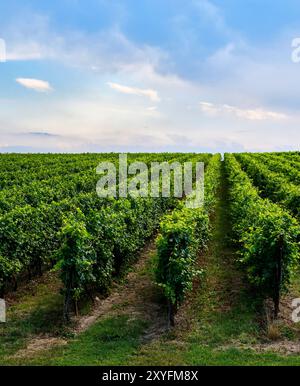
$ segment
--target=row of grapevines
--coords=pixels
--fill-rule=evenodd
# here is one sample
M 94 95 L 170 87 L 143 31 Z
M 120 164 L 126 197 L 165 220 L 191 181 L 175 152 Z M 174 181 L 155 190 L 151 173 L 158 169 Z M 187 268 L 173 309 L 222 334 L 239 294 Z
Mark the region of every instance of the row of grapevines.
M 213 210 L 216 196 L 216 191 L 220 181 L 220 155 L 215 155 L 210 160 L 205 173 L 205 190 L 204 207 L 194 209 L 186 208 L 183 202 L 170 214 L 166 215 L 160 225 L 160 234 L 157 240 L 157 256 L 156 279 L 158 285 L 162 288 L 169 305 L 169 323 L 174 326 L 174 318 L 178 305 L 184 300 L 186 293 L 192 289 L 193 280 L 201 271 L 196 268 L 196 263 L 198 252 L 206 247 L 209 234 L 209 213 Z
M 270 154 L 269 156 L 275 160 L 278 161 L 280 160 L 281 163 L 286 164 L 298 170 L 300 169 L 300 157 L 295 156 L 291 156 L 287 155 L 290 153 L 282 153 L 279 155 L 274 155 Z
M 87 217 L 78 209 L 75 214 L 71 213 L 65 217 L 59 238 L 60 247 L 57 252 L 58 262 L 57 266 L 60 270 L 64 287 L 65 301 L 64 314 L 67 320 L 73 301 L 75 305 L 80 298 L 96 288 L 98 291 L 105 292 L 110 285 L 112 278 L 121 274 L 127 266 L 133 262 L 136 258 L 138 251 L 153 232 L 156 227 L 161 216 L 168 208 L 172 207 L 172 199 L 154 198 L 142 198 L 140 199 L 122 199 L 113 201 L 111 205 L 98 211 L 92 209 Z
M 71 162 L 64 162 L 46 163 L 39 164 L 37 167 L 28 169 L 22 167 L 16 163 L 15 165 L 15 170 L 10 170 L 6 169 L 6 163 L 2 164 L 2 169 L 0 173 L 0 186 L 1 190 L 15 186 L 19 187 L 25 184 L 29 184 L 33 181 L 45 181 L 61 175 L 69 175 L 93 169 L 97 164 L 95 158 L 94 160 L 89 157 L 83 158 L 79 157 Z M 105 161 L 108 157 L 103 156 L 103 157 L 97 160 L 97 162 Z
M 26 271 L 29 278 L 33 275 L 41 272 L 43 266 L 48 266 L 51 262 L 55 260 L 55 252 L 59 246 L 58 233 L 63 224 L 63 216 L 67 213 L 76 212 L 77 208 L 86 215 L 92 210 L 101 210 L 101 208 L 111 205 L 112 200 L 108 199 L 100 199 L 97 195 L 95 189 L 98 176 L 94 172 L 93 183 L 88 183 L 88 190 L 92 190 L 89 194 L 82 189 L 77 190 L 81 192 L 59 201 L 60 195 L 56 196 L 57 199 L 50 202 L 44 202 L 45 190 L 38 191 L 33 189 L 32 193 L 36 195 L 36 207 L 29 205 L 17 206 L 0 216 L 0 292 L 4 293 L 5 287 L 13 285 L 15 288 L 18 280 Z M 145 155 L 144 161 L 157 159 L 157 155 Z M 181 155 L 178 159 L 186 157 Z
M 64 169 L 63 164 L 56 168 L 58 174 L 44 180 L 36 180 L 34 174 L 26 173 L 30 181 L 20 186 L 16 185 L 7 188 L 0 191 L 0 214 L 8 212 L 16 207 L 28 205 L 36 207 L 42 203 L 46 204 L 54 201 L 56 202 L 65 199 L 69 199 L 75 196 L 79 193 L 86 193 L 95 191 L 95 187 L 98 177 L 96 173 L 96 164 L 95 160 L 89 160 L 83 164 L 83 170 L 79 172 L 69 173 Z M 128 156 L 128 162 L 137 161 L 143 161 L 149 166 L 152 161 L 160 162 L 182 157 L 184 155 L 176 154 L 175 156 L 170 154 L 166 155 L 164 154 L 154 154 L 140 155 L 135 158 L 131 155 Z M 118 159 L 114 153 L 107 158 L 96 157 L 97 161 L 101 161 L 112 162 L 118 169 Z M 185 157 L 190 157 L 190 154 L 186 154 Z M 209 157 L 207 154 L 202 157 Z M 81 160 L 82 155 L 79 155 Z
M 266 199 L 261 198 L 258 191 L 253 185 L 247 174 L 242 170 L 239 163 L 233 155 L 225 154 L 225 168 L 229 184 L 229 191 L 233 229 L 236 239 L 241 246 L 241 251 L 239 260 L 246 273 L 248 280 L 256 289 L 263 298 L 272 298 L 274 302 L 275 317 L 279 310 L 279 302 L 281 293 L 287 289 L 295 269 L 299 263 L 299 242 L 300 230 L 297 221 L 284 209 Z
M 265 165 L 258 161 L 252 156 L 248 154 L 236 154 L 236 157 L 241 164 L 243 168 L 251 178 L 256 186 L 259 188 L 261 193 L 264 198 L 268 198 L 288 209 L 292 214 L 298 218 L 300 218 L 300 186 L 292 183 L 286 178 L 284 174 L 273 172 Z
M 98 162 L 104 159 L 113 158 L 118 159 L 118 153 L 97 153 L 75 154 L 16 154 L 18 153 L 4 154 L 0 154 L 0 159 L 3 170 L 0 171 L 0 175 L 4 173 L 24 171 L 29 172 L 36 172 L 42 169 L 48 169 L 58 167 L 68 167 L 72 165 L 76 168 L 77 163 L 82 163 L 89 162 L 91 166 L 96 167 Z M 138 160 L 144 160 L 151 157 L 157 160 L 163 160 L 167 161 L 170 159 L 181 155 L 181 153 L 128 153 L 128 160 L 131 162 Z
M 293 184 L 300 184 L 300 162 L 298 168 L 294 167 L 290 161 L 285 159 L 284 156 L 277 157 L 273 157 L 267 153 L 261 154 L 260 153 L 250 155 L 257 160 L 261 161 L 273 172 L 282 174 L 286 178 Z
M 9 188 L 15 186 L 19 187 L 25 184 L 29 184 L 33 181 L 45 181 L 58 177 L 65 178 L 77 173 L 88 172 L 94 173 L 95 169 L 99 162 L 104 161 L 110 161 L 110 160 L 116 164 L 118 163 L 118 155 L 114 153 L 108 154 L 103 153 L 98 155 L 85 154 L 65 156 L 57 155 L 51 155 L 45 158 L 45 155 L 30 155 L 30 163 L 24 163 L 23 158 L 16 157 L 16 159 L 10 155 L 0 157 L 2 168 L 0 172 L 0 189 Z M 149 160 L 154 156 L 136 154 L 128 154 L 128 161 L 131 162 L 140 160 L 143 161 L 144 159 Z M 174 154 L 160 153 L 162 154 L 155 155 L 155 160 L 159 162 L 174 158 Z M 27 159 L 28 155 L 23 156 Z
M 98 215 L 104 214 L 101 221 L 105 221 L 106 214 L 114 207 L 112 218 L 108 217 L 108 223 L 104 225 L 109 228 L 111 224 L 115 224 L 114 220 L 121 220 L 124 213 L 119 215 L 116 211 L 118 210 L 114 199 L 100 199 L 95 191 L 97 177 L 95 172 L 94 183 L 90 185 L 91 192 L 86 193 L 80 189 L 74 195 L 62 200 L 55 200 L 46 203 L 41 196 L 44 192 L 37 196 L 36 206 L 26 205 L 16 207 L 0 216 L 0 292 L 4 292 L 5 288 L 15 286 L 20 278 L 28 271 L 27 277 L 40 273 L 44 267 L 51 266 L 60 257 L 57 253 L 62 244 L 61 230 L 68 218 L 73 216 L 78 217 L 77 213 L 82 212 L 84 218 L 94 218 Z M 167 158 L 171 163 L 172 157 L 176 160 L 183 161 L 190 158 L 190 155 L 163 155 L 146 154 L 136 157 L 147 163 Z M 124 260 L 124 253 L 129 249 L 128 234 L 124 233 L 124 246 L 122 256 L 119 260 Z M 129 226 L 131 220 L 126 218 L 122 220 Z M 203 160 L 209 159 L 209 155 L 203 155 Z M 147 221 L 153 221 L 150 214 Z M 92 224 L 94 220 L 90 220 L 85 223 Z M 119 205 L 119 211 L 124 210 Z M 108 232 L 105 238 L 109 240 Z M 67 161 L 69 156 L 65 156 Z M 114 270 L 118 270 L 116 265 Z
M 278 152 L 272 153 L 270 154 L 274 154 L 278 156 L 282 156 L 284 153 L 285 157 L 286 157 L 292 160 L 298 160 L 299 162 L 300 158 L 300 151 L 291 151 L 289 152 Z
M 175 198 L 126 198 L 111 201 L 111 205 L 95 210 L 92 206 L 87 214 L 79 210 L 65 218 L 63 227 L 60 233 L 60 247 L 58 251 L 59 261 L 57 266 L 60 270 L 64 288 L 65 298 L 64 315 L 67 320 L 73 303 L 77 310 L 77 303 L 80 298 L 94 289 L 105 291 L 110 285 L 112 278 L 121 274 L 136 258 L 139 250 L 157 227 L 160 219 L 167 209 L 173 208 L 175 204 Z
M 17 206 L 21 206 L 30 205 L 35 207 L 42 203 L 50 203 L 54 201 L 60 201 L 66 198 L 70 199 L 80 192 L 90 192 L 95 190 L 95 186 L 98 178 L 96 172 L 96 163 L 89 160 L 82 165 L 82 170 L 78 172 L 70 173 L 61 165 L 56 168 L 57 174 L 43 180 L 36 179 L 35 174 L 31 175 L 28 171 L 26 179 L 30 179 L 30 182 L 19 185 L 16 184 L 0 191 L 0 213 L 4 213 L 9 211 Z M 118 160 L 114 154 L 105 159 L 100 157 L 99 161 L 111 162 L 118 167 Z M 145 161 L 149 164 L 154 158 L 154 154 L 140 159 Z

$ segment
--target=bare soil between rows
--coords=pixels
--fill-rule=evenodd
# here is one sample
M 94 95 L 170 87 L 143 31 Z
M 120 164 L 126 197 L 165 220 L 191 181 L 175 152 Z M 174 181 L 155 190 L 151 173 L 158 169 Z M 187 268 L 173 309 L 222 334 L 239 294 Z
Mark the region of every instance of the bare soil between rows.
M 76 335 L 81 334 L 94 324 L 103 319 L 114 316 L 127 315 L 133 319 L 139 319 L 147 322 L 148 327 L 141 339 L 141 343 L 146 343 L 156 339 L 167 331 L 167 311 L 160 292 L 149 273 L 149 268 L 150 260 L 156 250 L 154 238 L 146 244 L 141 252 L 137 262 L 123 280 L 119 283 L 114 283 L 113 287 L 110 293 L 106 298 L 100 299 L 96 297 L 91 311 L 86 315 L 73 318 L 72 322 L 74 326 L 70 332 Z M 52 336 L 48 334 L 44 335 L 33 336 L 29 339 L 25 348 L 17 351 L 11 358 L 25 358 L 56 346 L 66 345 L 69 341 L 62 337 Z M 27 289 L 43 282 L 43 277 L 31 284 L 19 290 L 23 292 Z M 12 303 L 18 301 L 19 295 L 15 294 L 10 297 L 9 302 Z M 33 293 L 35 288 L 30 288 Z M 56 287 L 52 290 L 58 290 Z

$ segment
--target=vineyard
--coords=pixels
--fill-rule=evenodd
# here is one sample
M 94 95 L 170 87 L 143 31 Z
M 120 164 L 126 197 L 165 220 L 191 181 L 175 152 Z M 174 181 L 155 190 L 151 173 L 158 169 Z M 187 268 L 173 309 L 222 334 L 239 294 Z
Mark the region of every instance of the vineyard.
M 300 364 L 299 325 L 292 321 L 291 301 L 300 296 L 300 152 L 277 153 L 201 154 L 190 153 L 128 154 L 128 163 L 137 162 L 150 168 L 153 163 L 163 163 L 171 168 L 170 196 L 151 197 L 150 186 L 142 186 L 132 174 L 128 179 L 128 185 L 135 185 L 140 193 L 136 196 L 99 197 L 96 190 L 98 180 L 97 167 L 100 162 L 113 163 L 119 172 L 119 155 L 114 153 L 65 155 L 61 154 L 0 154 L 1 169 L 0 176 L 0 297 L 7 301 L 7 322 L 0 325 L 0 364 L 51 364 L 55 365 L 126 364 Z M 193 187 L 197 186 L 196 163 L 204 163 L 204 192 L 203 205 L 193 208 L 186 205 L 192 197 L 188 194 L 178 197 L 176 193 L 174 163 L 184 172 L 183 163 L 191 163 L 193 170 Z M 159 175 L 158 190 L 163 190 L 163 175 Z M 122 184 L 118 172 L 114 190 Z

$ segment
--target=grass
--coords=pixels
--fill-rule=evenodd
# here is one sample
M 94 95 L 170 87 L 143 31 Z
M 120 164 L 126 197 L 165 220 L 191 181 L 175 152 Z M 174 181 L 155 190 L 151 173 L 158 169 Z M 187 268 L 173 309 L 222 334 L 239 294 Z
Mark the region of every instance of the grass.
M 37 285 L 30 286 L 26 286 L 19 291 L 17 297 L 8 302 L 12 304 L 8 307 L 7 316 L 7 323 L 0 325 L 0 364 L 4 361 L 3 357 L 12 355 L 18 350 L 24 348 L 30 337 L 39 334 L 63 335 L 67 330 L 63 323 L 61 311 L 62 297 L 59 292 L 59 282 L 55 275 L 49 273 L 44 277 L 42 282 Z
M 266 338 L 260 322 L 260 313 L 261 305 L 259 301 L 253 301 L 254 297 L 249 291 L 241 272 L 237 270 L 235 262 L 236 252 L 230 243 L 230 222 L 229 222 L 226 186 L 223 186 L 220 192 L 215 215 L 213 221 L 213 234 L 208 253 L 205 257 L 205 277 L 192 296 L 189 306 L 184 311 L 185 317 L 193 321 L 190 327 L 187 331 L 179 326 L 174 332 L 153 343 L 140 348 L 131 364 L 146 365 L 150 363 L 154 365 L 267 365 L 300 365 L 300 355 L 285 356 L 272 352 L 260 352 L 252 350 L 251 346 L 264 342 Z M 285 326 L 287 335 L 291 334 L 289 328 Z
M 64 325 L 61 312 L 63 299 L 59 291 L 59 282 L 55 276 L 49 275 L 44 282 L 40 283 L 32 289 L 25 288 L 8 309 L 7 323 L 0 325 L 0 365 L 106 365 L 126 362 L 127 357 L 134 354 L 139 344 L 139 339 L 148 325 L 145 321 L 133 318 L 127 315 L 108 317 L 96 323 L 85 332 L 76 337 L 70 335 L 71 327 Z M 25 348 L 30 339 L 36 336 L 48 335 L 68 339 L 68 344 L 56 347 L 36 353 L 29 353 L 26 357 L 14 355 Z M 124 307 L 124 304 L 116 305 L 112 308 Z
M 236 252 L 230 241 L 230 226 L 226 193 L 226 186 L 223 186 L 219 194 L 216 212 L 213 219 L 212 237 L 208 251 L 199 260 L 205 268 L 205 276 L 197 283 L 193 292 L 179 311 L 177 327 L 170 332 L 162 335 L 157 339 L 146 343 L 143 338 L 149 323 L 135 315 L 123 314 L 126 307 L 131 306 L 129 298 L 112 305 L 112 314 L 100 319 L 86 331 L 75 337 L 68 336 L 68 332 L 61 323 L 57 312 L 61 310 L 61 299 L 57 290 L 49 291 L 49 283 L 39 286 L 37 293 L 23 296 L 21 301 L 16 302 L 9 312 L 10 322 L 4 327 L 0 327 L 0 364 L 61 365 L 229 365 L 300 365 L 300 355 L 281 355 L 276 352 L 253 350 L 266 342 L 267 336 L 261 324 L 261 305 L 249 291 L 243 276 L 235 264 Z M 10 358 L 17 350 L 23 347 L 33 334 L 53 332 L 60 336 L 67 337 L 67 345 L 59 346 L 30 355 L 24 358 Z M 298 325 L 294 328 L 285 325 L 280 327 L 280 333 L 284 338 L 292 340 L 298 337 Z M 138 273 L 140 281 L 152 274 L 151 259 Z M 300 292 L 300 280 L 296 280 L 293 289 L 295 294 Z M 144 293 L 140 296 L 148 296 Z
M 123 316 L 110 317 L 95 324 L 85 332 L 74 338 L 70 339 L 66 346 L 60 346 L 44 352 L 43 355 L 32 356 L 31 358 L 24 358 L 9 360 L 5 364 L 34 365 L 52 365 L 61 366 L 76 365 L 80 366 L 87 365 L 117 365 L 121 363 L 126 363 L 130 357 L 134 355 L 139 345 L 139 338 L 146 327 L 146 323 L 140 320 L 133 319 L 128 315 L 121 315 Z

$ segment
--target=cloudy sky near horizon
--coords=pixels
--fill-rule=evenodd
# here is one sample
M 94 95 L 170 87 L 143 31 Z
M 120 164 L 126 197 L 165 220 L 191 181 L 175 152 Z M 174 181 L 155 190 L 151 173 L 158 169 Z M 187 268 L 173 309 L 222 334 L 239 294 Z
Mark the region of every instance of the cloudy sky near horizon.
M 60 152 L 113 151 L 260 151 L 300 149 L 300 64 L 292 61 L 292 40 L 300 36 L 300 0 L 160 0 L 11 0 L 0 4 L 0 37 L 6 43 L 6 61 L 1 63 L 1 43 L 0 53 L 0 152 L 12 151 L 33 152 L 53 151 Z

